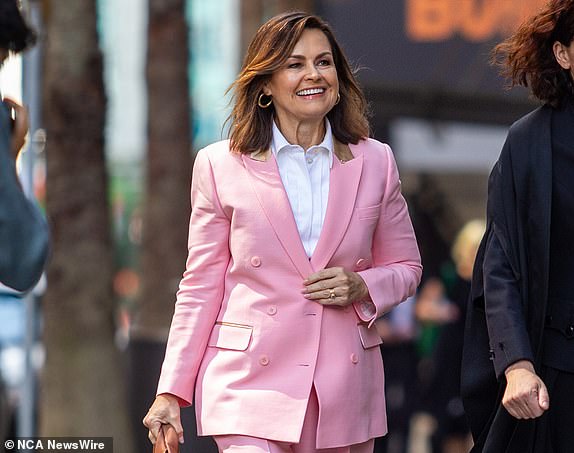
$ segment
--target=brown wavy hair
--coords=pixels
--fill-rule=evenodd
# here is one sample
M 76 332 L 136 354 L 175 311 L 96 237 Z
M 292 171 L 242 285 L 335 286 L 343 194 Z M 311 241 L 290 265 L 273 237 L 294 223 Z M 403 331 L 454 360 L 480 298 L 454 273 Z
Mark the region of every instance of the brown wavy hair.
M 259 28 L 248 48 L 241 71 L 229 90 L 233 92 L 232 100 L 233 108 L 229 117 L 231 149 L 235 152 L 250 153 L 268 150 L 272 140 L 273 105 L 265 109 L 258 107 L 258 100 L 264 85 L 270 78 L 272 74 L 286 62 L 305 29 L 319 29 L 325 34 L 329 41 L 332 50 L 335 67 L 338 75 L 340 100 L 327 115 L 335 138 L 345 144 L 351 143 L 355 144 L 360 140 L 368 137 L 370 132 L 367 116 L 367 102 L 350 66 L 330 27 L 320 17 L 302 12 L 290 12 L 273 17 Z
M 493 63 L 501 67 L 501 74 L 510 80 L 510 87 L 518 85 L 529 88 L 533 96 L 546 103 L 558 108 L 566 99 L 574 97 L 573 81 L 569 71 L 562 68 L 557 62 L 553 52 L 553 45 L 557 41 L 566 46 L 570 45 L 574 38 L 574 0 L 550 0 L 545 7 L 534 16 L 521 25 L 515 33 L 503 42 L 496 46 L 493 51 Z

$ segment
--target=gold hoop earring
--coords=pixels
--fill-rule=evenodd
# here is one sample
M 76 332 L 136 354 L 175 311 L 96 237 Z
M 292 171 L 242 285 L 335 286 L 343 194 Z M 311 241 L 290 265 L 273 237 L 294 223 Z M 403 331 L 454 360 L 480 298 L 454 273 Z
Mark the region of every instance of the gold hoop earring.
M 272 100 L 272 96 L 268 96 L 263 93 L 261 93 L 258 99 L 258 101 L 257 103 L 260 108 L 265 109 L 269 107 L 272 103 L 273 99 Z M 263 101 L 263 97 L 266 96 L 269 98 L 268 102 L 264 103 Z
M 336 106 L 340 101 L 341 98 L 340 93 L 337 93 L 337 99 L 335 103 Z

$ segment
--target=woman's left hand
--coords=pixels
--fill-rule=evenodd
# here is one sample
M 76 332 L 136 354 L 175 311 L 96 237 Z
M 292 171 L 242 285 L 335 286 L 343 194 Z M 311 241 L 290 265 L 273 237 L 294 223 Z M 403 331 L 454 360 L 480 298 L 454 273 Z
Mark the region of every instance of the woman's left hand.
M 324 305 L 331 305 L 346 306 L 356 301 L 368 299 L 369 294 L 368 289 L 362 277 L 357 272 L 349 272 L 341 267 L 333 267 L 324 269 L 311 275 L 305 279 L 303 283 L 305 287 L 302 292 L 305 298 L 315 301 Z

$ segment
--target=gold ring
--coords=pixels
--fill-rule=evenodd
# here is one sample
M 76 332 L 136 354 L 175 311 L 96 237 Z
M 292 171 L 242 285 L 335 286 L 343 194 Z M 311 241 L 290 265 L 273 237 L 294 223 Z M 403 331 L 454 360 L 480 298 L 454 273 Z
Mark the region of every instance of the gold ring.
M 329 297 L 332 301 L 333 300 L 337 297 L 336 296 L 334 289 L 330 289 L 329 292 Z

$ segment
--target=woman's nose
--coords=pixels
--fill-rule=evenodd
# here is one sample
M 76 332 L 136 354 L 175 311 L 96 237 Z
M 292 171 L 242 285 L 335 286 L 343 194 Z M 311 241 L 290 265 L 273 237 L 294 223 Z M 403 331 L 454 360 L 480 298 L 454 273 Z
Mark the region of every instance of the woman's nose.
M 311 65 L 308 65 L 306 77 L 310 80 L 314 80 L 318 79 L 322 76 L 321 75 L 317 68 L 314 64 L 309 64 Z

